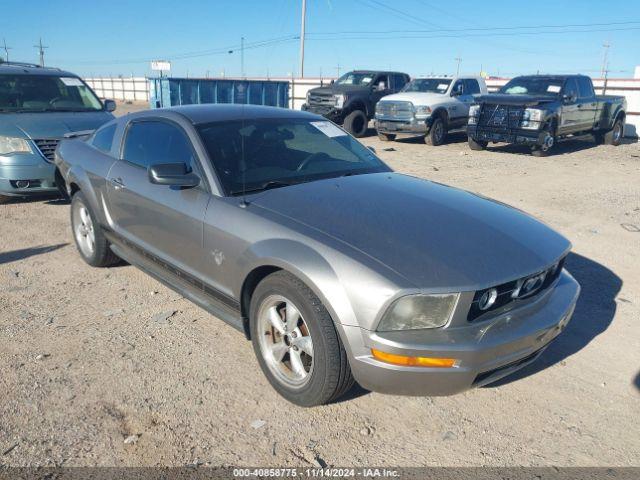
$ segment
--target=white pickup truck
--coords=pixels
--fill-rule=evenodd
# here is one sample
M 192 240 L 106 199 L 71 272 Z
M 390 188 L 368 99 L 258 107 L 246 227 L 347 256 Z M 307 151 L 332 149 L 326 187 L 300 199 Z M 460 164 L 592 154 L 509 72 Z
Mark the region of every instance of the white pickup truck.
M 486 83 L 482 78 L 473 76 L 460 76 L 456 77 L 430 77 L 414 79 L 404 87 L 401 92 L 383 97 L 376 105 L 375 125 L 379 138 L 384 141 L 394 140 L 397 134 L 404 134 L 424 137 L 425 143 L 436 146 L 445 143 L 448 131 L 465 129 L 468 120 L 469 108 L 474 102 L 474 95 L 483 95 L 487 93 Z

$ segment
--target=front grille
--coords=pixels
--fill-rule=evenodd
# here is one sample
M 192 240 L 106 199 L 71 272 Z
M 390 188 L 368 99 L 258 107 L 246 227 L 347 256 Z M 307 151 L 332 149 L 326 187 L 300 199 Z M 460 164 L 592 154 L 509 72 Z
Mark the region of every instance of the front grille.
M 58 139 L 33 139 L 37 147 L 46 160 L 50 162 L 54 162 L 54 156 L 55 150 L 60 140 Z
M 487 104 L 484 104 L 481 109 L 478 125 L 482 126 L 495 127 L 513 129 L 518 129 L 524 112 L 524 108 L 520 106 Z
M 395 121 L 412 121 L 414 114 L 414 107 L 412 103 L 407 101 L 380 101 L 375 108 L 379 119 Z
M 308 100 L 309 105 L 320 106 L 328 106 L 333 107 L 335 104 L 335 100 L 332 94 L 326 95 L 327 94 L 310 93 Z
M 494 303 L 486 310 L 479 309 L 479 301 L 482 296 L 488 289 L 479 290 L 475 294 L 467 318 L 468 321 L 474 321 L 513 309 L 518 305 L 538 296 L 552 285 L 560 275 L 564 266 L 565 257 L 551 267 L 547 269 L 528 276 L 492 287 L 497 290 L 497 297 Z M 529 292 L 524 291 L 523 288 L 527 281 L 538 276 L 542 277 L 541 283 L 533 290 Z

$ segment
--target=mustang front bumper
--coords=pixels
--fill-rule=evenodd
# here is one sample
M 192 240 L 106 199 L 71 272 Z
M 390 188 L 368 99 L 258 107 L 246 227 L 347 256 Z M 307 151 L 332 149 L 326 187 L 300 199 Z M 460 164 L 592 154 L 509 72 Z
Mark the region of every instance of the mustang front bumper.
M 350 350 L 350 365 L 355 378 L 362 387 L 373 391 L 392 394 L 437 396 L 455 394 L 474 387 L 490 383 L 510 374 L 534 361 L 568 324 L 574 311 L 580 290 L 579 285 L 568 272 L 563 271 L 554 289 L 542 294 L 536 301 L 505 313 L 493 319 L 452 328 L 389 332 L 379 333 L 355 327 L 344 327 Z M 457 360 L 455 367 L 414 367 L 400 366 L 383 362 L 374 358 L 371 353 L 372 349 L 398 355 L 421 357 L 452 358 Z

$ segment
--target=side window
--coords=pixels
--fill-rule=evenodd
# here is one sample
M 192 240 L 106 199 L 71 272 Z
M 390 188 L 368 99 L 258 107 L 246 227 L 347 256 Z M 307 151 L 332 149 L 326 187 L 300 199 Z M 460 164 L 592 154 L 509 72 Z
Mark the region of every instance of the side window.
M 113 123 L 97 130 L 94 135 L 91 143 L 94 147 L 103 152 L 108 154 L 111 150 L 116 129 L 116 125 L 117 124 Z
M 579 98 L 578 97 L 578 89 L 576 81 L 574 78 L 569 78 L 566 82 L 564 86 L 564 92 L 563 90 L 564 95 L 571 96 L 575 99 Z
M 185 163 L 193 170 L 198 171 L 190 140 L 186 136 L 178 127 L 166 122 L 156 121 L 141 121 L 131 123 L 127 131 L 123 153 L 123 159 L 129 162 L 144 168 L 154 164 L 171 163 Z
M 461 80 L 457 80 L 451 90 L 452 95 L 453 94 L 462 95 L 464 92 L 463 81 Z
M 404 87 L 404 86 L 407 82 L 407 77 L 406 79 L 405 75 L 399 74 L 394 74 L 393 76 L 394 80 L 394 84 L 393 87 L 395 90 L 399 90 Z
M 475 79 L 467 79 L 465 80 L 464 81 L 464 94 L 467 95 L 479 94 L 480 92 L 480 88 L 477 80 Z
M 594 92 L 592 84 L 588 77 L 578 77 L 578 82 L 579 98 L 591 98 L 594 96 Z
M 382 83 L 384 83 L 384 90 L 386 90 L 390 88 L 389 77 L 386 75 L 379 75 L 376 79 L 374 84 L 376 88 Z

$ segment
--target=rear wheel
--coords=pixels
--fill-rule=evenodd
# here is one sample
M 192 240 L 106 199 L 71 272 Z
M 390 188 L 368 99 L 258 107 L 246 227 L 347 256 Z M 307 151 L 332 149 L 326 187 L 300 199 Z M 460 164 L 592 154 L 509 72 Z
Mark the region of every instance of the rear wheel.
M 85 262 L 94 267 L 104 267 L 112 265 L 118 262 L 119 258 L 111 251 L 108 241 L 98 223 L 94 214 L 85 198 L 81 192 L 77 192 L 73 197 L 71 203 L 71 224 L 74 240 L 81 256 Z
M 478 141 L 472 138 L 473 137 L 468 137 L 468 144 L 470 149 L 478 151 L 486 149 L 488 142 L 486 141 Z
M 379 134 L 377 134 L 380 141 L 391 141 L 395 140 L 396 136 L 395 134 L 388 134 L 380 132 L 377 133 Z
M 354 383 L 344 347 L 328 312 L 316 295 L 300 280 L 287 272 L 279 271 L 268 276 L 257 286 L 251 300 L 250 311 L 250 322 L 252 343 L 261 368 L 274 389 L 287 400 L 298 405 L 308 407 L 328 403 L 343 395 Z
M 433 122 L 430 129 L 429 133 L 425 136 L 424 140 L 427 145 L 436 146 L 442 145 L 445 141 L 447 133 L 447 129 L 445 120 L 441 117 L 437 117 Z
M 604 144 L 616 146 L 620 145 L 623 137 L 624 129 L 624 123 L 621 119 L 617 119 L 614 124 L 612 129 L 605 133 L 595 134 L 596 142 L 600 144 Z
M 352 135 L 358 138 L 363 137 L 366 133 L 368 126 L 368 120 L 364 112 L 360 110 L 354 110 L 345 117 L 343 124 L 344 129 Z

